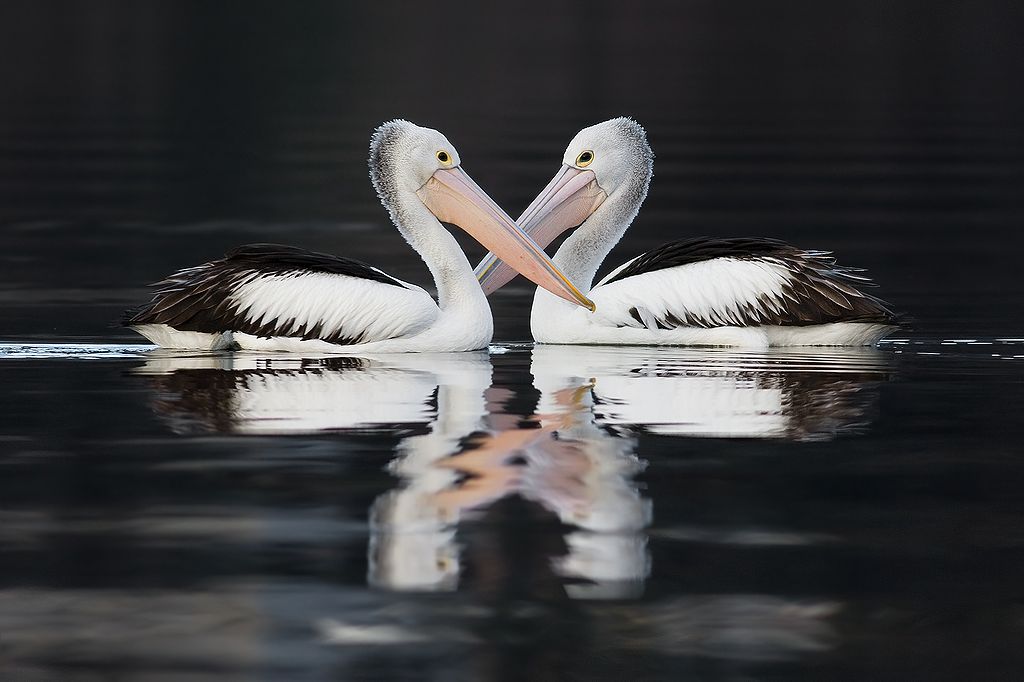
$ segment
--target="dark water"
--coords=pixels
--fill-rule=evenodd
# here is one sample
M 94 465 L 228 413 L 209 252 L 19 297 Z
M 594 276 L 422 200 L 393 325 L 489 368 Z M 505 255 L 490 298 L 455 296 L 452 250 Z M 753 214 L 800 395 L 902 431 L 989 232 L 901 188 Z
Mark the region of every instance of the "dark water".
M 1 642 L 15 679 L 293 679 L 642 679 L 687 677 L 737 679 L 876 679 L 880 676 L 965 679 L 979 669 L 1007 677 L 1021 665 L 1024 468 L 1020 453 L 1024 342 L 900 343 L 877 350 L 731 351 L 497 346 L 489 352 L 365 358 L 176 354 L 129 346 L 7 346 L 0 349 L 4 385 Z
M 1016 3 L 818 2 L 520 3 L 498 8 L 478 4 L 102 2 L 3 3 L 0 15 L 0 483 L 0 677 L 13 680 L 628 679 L 1012 679 L 1019 676 L 1024 620 L 1024 317 L 1019 265 L 1024 219 L 1023 12 Z M 156 353 L 110 321 L 146 295 L 144 284 L 242 243 L 274 240 L 359 258 L 426 286 L 426 271 L 389 224 L 368 183 L 365 161 L 369 133 L 382 121 L 399 115 L 448 133 L 475 179 L 514 216 L 551 177 L 565 144 L 580 126 L 628 113 L 646 125 L 657 158 L 650 198 L 608 267 L 677 235 L 766 235 L 837 252 L 844 263 L 866 267 L 911 325 L 879 349 L 750 353 L 677 349 L 562 349 L 527 345 L 530 290 L 512 285 L 492 298 L 497 334 L 489 354 L 357 358 Z

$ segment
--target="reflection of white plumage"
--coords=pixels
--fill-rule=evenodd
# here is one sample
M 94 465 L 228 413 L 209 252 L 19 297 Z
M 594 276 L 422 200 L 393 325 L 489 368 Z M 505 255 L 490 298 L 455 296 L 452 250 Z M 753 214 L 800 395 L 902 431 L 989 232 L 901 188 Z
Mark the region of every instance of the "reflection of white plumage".
M 484 392 L 491 384 L 491 365 L 485 354 L 474 355 L 471 361 L 464 355 L 448 355 L 442 365 L 432 356 L 427 364 L 437 370 L 437 410 L 428 433 L 404 438 L 398 445 L 395 458 L 388 467 L 401 481 L 400 486 L 378 497 L 370 513 L 371 532 L 368 577 L 371 584 L 394 590 L 450 590 L 456 588 L 460 569 L 459 551 L 455 539 L 458 510 L 444 504 L 441 494 L 456 484 L 460 475 L 455 469 L 437 465 L 459 450 L 460 440 L 482 428 L 486 411 Z
M 490 385 L 492 367 L 486 352 L 401 355 L 392 354 L 354 358 L 331 356 L 300 358 L 284 355 L 184 355 L 176 353 L 153 353 L 136 373 L 150 378 L 158 392 L 154 407 L 179 430 L 203 429 L 243 434 L 304 434 L 320 432 L 393 432 L 397 429 L 427 431 L 401 439 L 390 467 L 402 484 L 377 498 L 370 515 L 369 582 L 390 589 L 438 590 L 455 588 L 459 571 L 459 552 L 454 538 L 461 508 L 447 501 L 445 493 L 459 484 L 459 471 L 439 464 L 460 450 L 460 441 L 485 427 L 486 406 L 483 394 Z
M 399 425 L 426 425 L 436 415 L 429 402 L 446 371 L 457 375 L 483 372 L 489 380 L 490 365 L 485 353 L 455 354 L 424 354 L 416 361 L 398 354 L 359 358 L 334 357 L 304 358 L 239 354 L 191 356 L 167 353 L 151 355 L 136 373 L 150 376 L 158 391 L 155 404 L 157 412 L 172 420 L 178 430 L 186 430 L 197 424 L 204 428 L 243 434 L 284 434 L 391 429 Z
M 633 454 L 635 439 L 613 436 L 594 425 L 589 381 L 560 377 L 549 388 L 538 382 L 542 395 L 538 429 L 511 429 L 478 434 L 465 448 L 459 443 L 468 433 L 485 428 L 487 377 L 478 382 L 469 377 L 448 377 L 438 387 L 438 417 L 428 434 L 403 439 L 390 469 L 403 480 L 402 485 L 377 499 L 372 513 L 371 582 L 392 589 L 438 590 L 456 587 L 460 565 L 454 529 L 466 512 L 483 509 L 504 496 L 517 494 L 553 512 L 566 524 L 576 528 L 565 537 L 570 554 L 555 561 L 556 571 L 575 580 L 566 588 L 574 598 L 610 598 L 636 595 L 650 569 L 643 530 L 650 521 L 650 502 L 641 496 L 632 478 L 643 466 Z
M 458 585 L 461 563 L 456 534 L 460 521 L 508 495 L 518 495 L 552 512 L 571 529 L 565 535 L 567 554 L 554 560 L 552 569 L 569 580 L 565 591 L 574 598 L 619 598 L 637 596 L 650 569 L 646 535 L 653 508 L 634 480 L 645 464 L 637 458 L 635 429 L 674 435 L 805 439 L 826 438 L 864 423 L 873 394 L 861 388 L 885 376 L 885 355 L 869 349 L 804 353 L 781 350 L 755 353 L 658 348 L 632 349 L 597 347 L 540 346 L 533 349 L 531 370 L 540 398 L 536 412 L 528 418 L 536 428 L 499 428 L 511 416 L 488 408 L 499 403 L 500 389 L 491 388 L 492 365 L 486 353 L 384 355 L 361 358 L 153 353 L 136 373 L 148 377 L 155 389 L 154 407 L 179 430 L 203 429 L 241 434 L 304 434 L 320 432 L 406 432 L 389 467 L 401 483 L 377 498 L 370 512 L 369 582 L 395 590 L 452 590 Z
M 529 464 L 524 470 L 523 494 L 536 500 L 558 514 L 563 522 L 589 530 L 601 532 L 630 532 L 644 528 L 650 521 L 650 503 L 642 498 L 632 480 L 645 466 L 635 455 L 636 442 L 635 438 L 613 436 L 602 430 L 595 418 L 591 381 L 565 372 L 562 366 L 556 375 L 545 374 L 551 367 L 537 364 L 535 348 L 532 368 L 535 385 L 542 393 L 537 415 L 543 427 L 550 429 L 557 438 L 540 441 L 524 452 Z
M 656 434 L 722 437 L 825 439 L 862 426 L 873 402 L 873 393 L 861 389 L 886 377 L 886 355 L 874 349 L 823 349 L 810 353 L 781 349 L 752 352 L 674 348 L 651 348 L 637 349 L 543 345 L 534 348 L 533 372 L 538 375 L 591 377 L 594 381 L 594 413 L 597 424 L 618 429 L 641 429 Z
M 536 347 L 531 366 L 535 386 L 541 393 L 537 413 L 543 427 L 552 429 L 555 438 L 540 441 L 524 453 L 529 464 L 524 469 L 523 495 L 556 513 L 562 522 L 578 528 L 566 535 L 568 554 L 555 561 L 555 570 L 574 581 L 565 588 L 570 597 L 582 599 L 618 599 L 638 596 L 650 571 L 650 562 L 644 530 L 652 519 L 652 501 L 642 496 L 634 478 L 645 467 L 635 454 L 636 438 L 610 434 L 601 427 L 595 412 L 593 381 L 587 374 L 574 372 L 575 365 L 545 361 L 545 348 Z

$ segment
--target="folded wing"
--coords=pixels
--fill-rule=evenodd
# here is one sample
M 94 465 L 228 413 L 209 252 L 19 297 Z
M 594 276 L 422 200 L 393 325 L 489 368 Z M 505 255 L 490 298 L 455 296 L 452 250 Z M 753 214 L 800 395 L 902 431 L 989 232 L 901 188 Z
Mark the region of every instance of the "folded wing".
M 359 261 L 273 244 L 252 244 L 230 251 L 223 259 L 184 269 L 155 284 L 156 291 L 150 302 L 125 314 L 125 326 L 164 324 L 181 331 L 217 333 L 228 331 L 250 334 L 259 337 L 286 337 L 321 340 L 343 346 L 414 335 L 431 324 L 439 312 L 437 305 L 423 289 L 391 277 L 381 271 Z
M 860 290 L 873 284 L 858 269 L 840 266 L 828 252 L 801 250 L 776 240 L 751 238 L 729 239 L 696 238 L 670 242 L 636 258 L 607 275 L 590 293 L 600 313 L 617 326 L 656 329 L 687 327 L 753 326 L 770 325 L 806 326 L 839 322 L 872 322 L 894 325 L 896 318 L 885 302 Z

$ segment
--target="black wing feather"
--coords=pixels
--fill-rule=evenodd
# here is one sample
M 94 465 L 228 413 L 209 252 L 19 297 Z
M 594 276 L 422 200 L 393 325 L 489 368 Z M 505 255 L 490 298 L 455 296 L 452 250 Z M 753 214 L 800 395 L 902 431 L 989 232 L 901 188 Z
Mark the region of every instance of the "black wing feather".
M 298 275 L 314 272 L 349 276 L 405 288 L 403 283 L 362 262 L 285 245 L 267 244 L 250 244 L 233 249 L 224 258 L 181 270 L 153 285 L 156 289 L 152 299 L 140 307 L 126 311 L 122 318 L 122 325 L 166 324 L 178 330 L 214 333 L 233 331 L 264 337 L 277 336 L 293 336 L 306 339 L 319 338 L 320 324 L 309 330 L 303 328 L 293 329 L 292 320 L 268 320 L 263 322 L 248 320 L 232 297 L 232 292 L 240 285 L 256 277 L 272 275 Z M 323 340 L 344 345 L 358 343 L 360 338 L 339 337 Z
M 642 255 L 599 286 L 603 286 L 638 275 L 720 258 L 773 262 L 785 266 L 790 274 L 790 283 L 782 288 L 783 299 L 772 302 L 765 294 L 758 297 L 759 306 L 745 306 L 740 310 L 742 324 L 747 326 L 774 325 L 804 326 L 840 322 L 865 322 L 897 324 L 897 317 L 885 301 L 861 291 L 859 287 L 874 286 L 870 279 L 860 274 L 864 270 L 839 265 L 831 254 L 825 251 L 805 251 L 778 240 L 763 238 L 716 238 L 698 237 L 666 243 Z M 719 319 L 706 319 L 686 311 L 675 311 L 658 316 L 657 326 L 671 328 L 684 326 L 713 327 L 736 323 Z M 631 311 L 635 320 L 641 316 Z

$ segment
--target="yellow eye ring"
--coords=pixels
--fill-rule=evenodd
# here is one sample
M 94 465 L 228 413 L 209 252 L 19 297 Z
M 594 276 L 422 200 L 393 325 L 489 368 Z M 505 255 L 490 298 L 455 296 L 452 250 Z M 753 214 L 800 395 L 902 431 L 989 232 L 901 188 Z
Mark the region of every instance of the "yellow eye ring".
M 579 154 L 576 160 L 576 165 L 579 167 L 586 167 L 592 163 L 595 157 L 593 150 L 585 150 Z
M 443 150 L 438 150 L 435 155 L 437 159 L 441 164 L 446 165 L 451 165 L 452 161 L 451 155 L 447 152 Z

